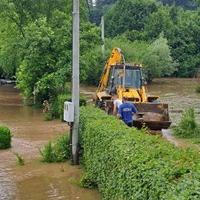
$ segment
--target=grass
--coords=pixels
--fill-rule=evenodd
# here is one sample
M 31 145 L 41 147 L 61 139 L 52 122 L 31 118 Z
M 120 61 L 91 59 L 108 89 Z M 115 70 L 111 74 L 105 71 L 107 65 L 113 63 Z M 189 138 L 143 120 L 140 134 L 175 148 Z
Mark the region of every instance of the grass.
M 197 122 L 195 118 L 195 116 L 194 109 L 192 108 L 188 108 L 190 109 L 186 109 L 182 115 L 180 123 L 175 127 L 174 126 L 173 131 L 174 135 L 175 135 L 182 138 L 200 138 L 200 126 Z
M 70 149 L 69 140 L 69 136 L 68 134 L 64 134 L 64 135 L 57 137 L 54 141 L 50 141 L 40 149 L 40 153 L 42 157 L 42 161 L 45 162 L 49 163 L 58 162 L 63 162 L 69 159 L 70 157 Z
M 0 126 L 0 149 L 6 149 L 11 147 L 11 139 L 12 137 L 11 132 L 9 128 L 4 126 Z
M 44 113 L 44 120 L 47 121 L 52 121 L 53 119 L 52 113 L 48 112 L 46 113 Z
M 16 157 L 16 161 L 17 165 L 21 166 L 25 165 L 25 161 L 23 157 L 19 154 L 18 153 L 14 153 Z

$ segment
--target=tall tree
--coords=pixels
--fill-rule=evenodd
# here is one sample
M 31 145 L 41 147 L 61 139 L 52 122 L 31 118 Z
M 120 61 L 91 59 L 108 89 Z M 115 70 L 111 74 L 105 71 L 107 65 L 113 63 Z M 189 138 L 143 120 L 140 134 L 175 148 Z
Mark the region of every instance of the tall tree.
M 178 16 L 177 23 L 174 29 L 173 33 L 174 37 L 170 38 L 169 41 L 172 48 L 172 54 L 175 59 L 181 64 L 178 68 L 177 75 L 179 76 L 186 77 L 190 76 L 188 77 L 194 76 L 195 72 L 196 72 L 200 65 L 200 40 L 198 36 L 199 34 L 200 36 L 200 16 L 198 12 L 190 11 L 182 11 Z
M 106 35 L 109 36 L 115 36 L 119 34 L 121 34 L 128 30 L 133 30 L 142 31 L 144 28 L 145 23 L 147 19 L 150 15 L 153 12 L 157 10 L 157 6 L 156 1 L 152 0 L 118 0 L 116 4 L 107 12 L 105 22 L 106 20 Z
M 195 0 L 161 0 L 161 2 L 163 2 L 165 4 L 171 5 L 175 4 L 175 5 L 184 7 L 185 8 L 192 9 L 196 8 L 197 4 L 196 6 Z

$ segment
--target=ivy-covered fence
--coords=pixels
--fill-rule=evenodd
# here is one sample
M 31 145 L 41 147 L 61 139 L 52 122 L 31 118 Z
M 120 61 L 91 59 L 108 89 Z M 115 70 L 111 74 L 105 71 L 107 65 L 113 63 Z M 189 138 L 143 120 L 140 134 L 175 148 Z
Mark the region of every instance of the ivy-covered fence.
M 103 111 L 97 109 L 91 106 L 81 107 L 81 124 L 80 131 L 82 139 L 81 143 L 84 150 L 83 157 L 83 161 L 86 171 L 81 184 L 90 187 L 97 186 L 102 195 L 103 199 L 108 200 L 179 200 L 200 199 L 200 158 L 198 153 L 191 150 L 178 149 L 163 139 L 159 137 L 149 135 L 139 130 L 133 128 L 129 128 L 120 121 L 111 116 L 106 115 Z

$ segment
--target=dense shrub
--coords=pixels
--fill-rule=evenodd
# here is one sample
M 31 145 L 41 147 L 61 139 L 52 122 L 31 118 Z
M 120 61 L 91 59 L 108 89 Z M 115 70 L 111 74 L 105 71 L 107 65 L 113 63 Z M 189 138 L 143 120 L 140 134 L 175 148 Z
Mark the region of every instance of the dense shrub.
M 50 163 L 55 162 L 62 162 L 68 159 L 69 159 L 70 155 L 70 147 L 69 136 L 66 134 L 63 135 L 58 137 L 55 141 L 51 142 L 50 142 L 43 147 L 40 151 L 40 152 L 42 156 L 42 161 Z
M 195 93 L 200 93 L 200 85 L 198 85 L 195 90 L 197 92 Z
M 2 126 L 0 126 L 0 149 L 5 149 L 11 147 L 11 133 L 9 129 L 9 128 Z
M 182 116 L 180 123 L 173 129 L 174 134 L 181 137 L 185 137 L 189 138 L 194 137 L 200 137 L 200 125 L 196 122 L 195 117 L 194 109 L 192 108 L 186 109 Z
M 50 106 L 50 113 L 52 116 L 52 118 L 61 118 L 59 119 L 63 120 L 63 116 L 64 102 L 67 101 L 71 101 L 72 99 L 70 94 L 61 94 L 60 96 L 59 94 Z M 86 101 L 85 97 L 81 96 L 80 97 L 80 106 L 82 106 L 86 105 Z
M 107 116 L 104 112 L 88 106 L 81 109 L 81 122 L 80 131 L 82 139 L 81 140 L 82 147 L 84 148 L 83 160 L 85 167 L 86 173 L 81 182 L 87 186 L 97 185 L 105 200 L 143 200 L 147 199 L 156 200 L 164 199 L 171 200 L 181 199 L 184 200 L 200 198 L 200 180 L 199 163 L 200 159 L 198 153 L 188 150 L 179 149 L 170 144 L 159 137 L 148 135 L 134 128 L 129 128 L 120 121 L 111 116 Z

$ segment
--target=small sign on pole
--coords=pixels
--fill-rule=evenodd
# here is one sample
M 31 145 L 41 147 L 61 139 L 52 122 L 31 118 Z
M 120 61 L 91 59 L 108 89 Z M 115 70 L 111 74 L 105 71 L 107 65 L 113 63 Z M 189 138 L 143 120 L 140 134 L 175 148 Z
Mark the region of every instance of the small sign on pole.
M 69 123 L 74 122 L 74 104 L 71 102 L 66 101 L 65 103 L 64 101 L 64 119 L 63 117 L 64 121 L 65 121 Z

